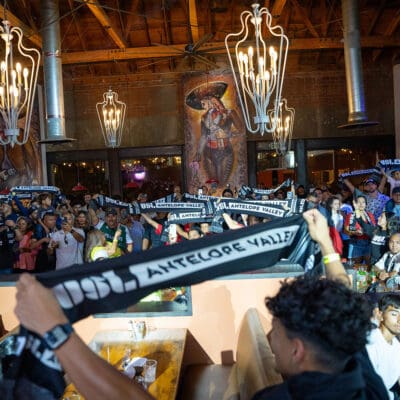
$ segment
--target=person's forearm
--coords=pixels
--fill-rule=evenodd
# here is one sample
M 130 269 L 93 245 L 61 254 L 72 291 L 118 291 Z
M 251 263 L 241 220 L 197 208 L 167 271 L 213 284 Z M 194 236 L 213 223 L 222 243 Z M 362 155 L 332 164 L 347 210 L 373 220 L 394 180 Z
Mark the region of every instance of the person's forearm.
M 183 229 L 182 228 L 179 224 L 176 224 L 176 230 L 179 235 L 187 240 L 189 239 L 189 237 L 188 232 L 187 232 Z
M 81 243 L 84 242 L 85 239 L 84 238 L 81 234 L 72 228 L 70 232 L 75 239 L 76 241 Z
M 100 219 L 99 218 L 96 214 L 94 210 L 91 208 L 89 208 L 88 211 L 89 217 L 90 215 L 91 223 L 94 227 L 95 226 L 99 223 Z
M 229 229 L 233 230 L 243 228 L 243 226 L 236 221 L 232 219 L 230 215 L 226 213 L 223 213 L 222 215 L 225 221 L 229 228 Z
M 86 399 L 107 400 L 111 399 L 132 400 L 132 399 L 141 400 L 153 399 L 153 397 L 140 386 L 117 370 L 117 369 L 98 356 L 81 340 L 79 336 L 73 333 L 66 343 L 62 345 L 59 349 L 55 351 L 56 355 L 67 374 L 78 390 Z
M 378 187 L 378 191 L 381 192 L 383 192 L 386 184 L 387 178 L 386 174 L 383 174 L 382 178 L 381 179 L 380 183 Z
M 140 214 L 142 215 L 146 222 L 150 225 L 155 229 L 157 229 L 159 224 L 154 220 L 146 214 L 144 213 Z
M 354 192 L 355 188 L 351 181 L 347 178 L 346 177 L 343 181 L 352 193 Z
M 336 280 L 340 281 L 347 286 L 351 286 L 350 280 L 342 263 L 340 259 L 340 254 L 338 258 L 328 262 L 324 262 L 325 268 L 325 274 L 328 279 Z M 318 241 L 321 251 L 322 257 L 337 254 L 334 248 L 331 238 L 329 236 L 325 237 L 321 237 Z
M 107 252 L 109 256 L 111 256 L 117 251 L 118 245 L 118 239 L 114 239 L 111 245 L 107 248 Z

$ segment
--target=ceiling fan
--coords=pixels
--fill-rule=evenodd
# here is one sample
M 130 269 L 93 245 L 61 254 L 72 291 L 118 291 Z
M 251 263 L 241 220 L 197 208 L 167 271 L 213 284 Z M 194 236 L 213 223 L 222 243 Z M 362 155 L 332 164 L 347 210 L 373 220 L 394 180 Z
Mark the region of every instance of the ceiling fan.
M 206 65 L 210 69 L 216 69 L 220 68 L 220 66 L 205 56 L 209 51 L 214 49 L 210 48 L 202 50 L 201 47 L 214 36 L 211 32 L 202 37 L 195 43 L 190 42 L 185 46 L 183 50 L 179 48 L 172 46 L 167 46 L 173 49 L 182 54 L 180 55 L 173 55 L 172 58 L 181 57 L 183 58 L 179 63 L 176 68 L 178 69 L 182 69 L 182 67 L 185 63 L 189 62 L 190 67 L 193 69 L 194 67 L 194 62 L 196 61 Z M 163 44 L 162 44 L 157 44 L 155 45 L 167 47 Z

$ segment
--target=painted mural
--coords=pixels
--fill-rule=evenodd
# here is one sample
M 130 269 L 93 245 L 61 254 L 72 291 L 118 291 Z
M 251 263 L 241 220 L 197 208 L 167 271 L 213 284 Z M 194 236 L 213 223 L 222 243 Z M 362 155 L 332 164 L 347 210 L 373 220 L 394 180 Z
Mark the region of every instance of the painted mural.
M 25 185 L 38 185 L 42 184 L 42 172 L 40 146 L 38 142 L 40 138 L 39 113 L 37 107 L 35 107 L 32 114 L 29 139 L 25 145 L 16 145 L 12 147 L 9 145 L 0 145 L 0 192 L 7 193 L 12 186 Z M 3 121 L 0 117 L 0 135 L 4 135 L 3 131 L 4 127 Z M 18 121 L 18 125 L 22 130 L 25 122 L 24 117 Z
M 247 183 L 247 165 L 246 132 L 235 90 L 232 75 L 208 73 L 185 79 L 184 88 L 185 101 L 184 110 L 184 127 L 185 135 L 187 190 L 192 193 L 196 193 L 204 185 L 212 189 L 212 194 L 219 195 L 227 185 L 233 190 Z

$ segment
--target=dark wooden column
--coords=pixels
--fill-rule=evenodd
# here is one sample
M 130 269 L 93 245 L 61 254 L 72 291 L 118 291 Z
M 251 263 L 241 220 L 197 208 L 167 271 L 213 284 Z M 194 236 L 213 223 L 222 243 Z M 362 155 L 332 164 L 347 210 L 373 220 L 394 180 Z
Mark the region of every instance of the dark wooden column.
M 251 187 L 257 187 L 257 155 L 256 142 L 254 141 L 248 141 L 247 144 L 247 153 L 248 175 L 248 185 Z
M 308 184 L 307 163 L 307 159 L 306 148 L 304 139 L 300 139 L 295 141 L 295 150 L 296 172 L 296 178 L 298 184 L 303 184 L 306 188 Z
M 118 149 L 108 149 L 107 154 L 109 173 L 109 180 L 110 194 L 111 196 L 118 195 L 122 196 L 122 183 L 121 170 L 119 158 L 119 154 Z

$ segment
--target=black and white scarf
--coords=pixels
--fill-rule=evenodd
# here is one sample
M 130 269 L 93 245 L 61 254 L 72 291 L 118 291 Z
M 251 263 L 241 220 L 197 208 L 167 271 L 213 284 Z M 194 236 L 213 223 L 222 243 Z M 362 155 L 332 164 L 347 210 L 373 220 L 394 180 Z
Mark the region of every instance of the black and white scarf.
M 365 175 L 376 174 L 380 175 L 380 170 L 377 168 L 373 168 L 371 169 L 360 170 L 356 170 L 349 172 L 340 174 L 339 177 L 339 181 L 343 181 L 343 179 L 344 179 L 355 176 L 360 176 Z
M 10 189 L 11 194 L 12 193 L 22 193 L 20 192 L 27 193 L 33 193 L 33 192 L 37 193 L 46 192 L 56 194 L 60 194 L 61 192 L 59 188 L 54 186 L 15 186 Z
M 267 196 L 274 193 L 283 188 L 290 187 L 293 182 L 289 179 L 288 179 L 283 182 L 283 183 L 276 187 L 271 189 L 264 189 L 252 188 L 244 185 L 240 188 L 239 193 L 239 197 L 244 197 L 248 195 L 253 194 L 261 196 L 265 195 Z
M 400 159 L 387 159 L 385 160 L 381 160 L 377 163 L 377 167 L 379 168 L 383 168 L 385 172 L 389 173 L 395 170 L 400 170 Z
M 312 269 L 320 259 L 319 247 L 310 238 L 305 221 L 300 214 L 294 216 L 250 227 L 179 244 L 152 249 L 145 252 L 83 265 L 78 265 L 62 270 L 37 275 L 37 279 L 46 286 L 52 289 L 69 320 L 73 323 L 92 314 L 113 312 L 137 303 L 142 298 L 160 288 L 191 285 L 219 277 L 272 266 L 284 257 L 288 262 L 303 265 L 307 269 Z M 15 337 L 15 345 L 6 357 L 2 359 L 4 380 L 0 388 L 1 399 L 17 399 L 14 395 L 22 378 L 34 384 L 48 389 L 56 397 L 60 397 L 64 390 L 63 372 L 53 352 L 33 333 L 21 329 L 20 334 Z M 18 275 L 10 275 L 7 280 L 17 281 Z

